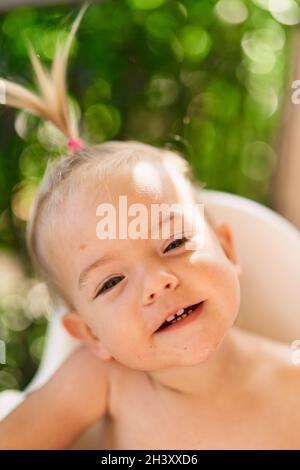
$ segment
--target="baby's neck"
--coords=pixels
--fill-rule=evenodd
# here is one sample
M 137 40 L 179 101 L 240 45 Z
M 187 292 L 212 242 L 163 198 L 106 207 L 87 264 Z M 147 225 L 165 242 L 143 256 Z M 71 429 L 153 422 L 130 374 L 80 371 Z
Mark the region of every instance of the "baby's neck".
M 241 331 L 236 327 L 232 327 L 226 335 L 218 349 L 203 363 L 190 366 L 182 366 L 156 370 L 147 372 L 147 374 L 153 384 L 161 388 L 178 393 L 183 396 L 210 396 L 216 392 L 222 390 L 226 383 L 233 383 L 234 378 L 239 374 L 243 366 L 241 356 L 239 337 Z

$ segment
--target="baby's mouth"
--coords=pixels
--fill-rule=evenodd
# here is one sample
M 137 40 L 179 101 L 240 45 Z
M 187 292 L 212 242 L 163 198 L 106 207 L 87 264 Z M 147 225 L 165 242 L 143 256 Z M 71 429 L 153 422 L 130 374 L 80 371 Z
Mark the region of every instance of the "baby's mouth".
M 199 302 L 199 303 L 192 305 L 189 306 L 183 309 L 182 309 L 170 317 L 169 316 L 169 320 L 167 320 L 155 331 L 157 332 L 175 323 L 176 322 L 180 321 L 185 318 L 189 315 L 203 302 Z

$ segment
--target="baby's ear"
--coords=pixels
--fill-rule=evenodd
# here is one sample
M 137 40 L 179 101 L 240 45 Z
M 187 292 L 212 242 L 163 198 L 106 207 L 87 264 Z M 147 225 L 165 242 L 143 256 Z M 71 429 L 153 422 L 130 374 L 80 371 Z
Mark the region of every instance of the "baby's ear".
M 233 238 L 232 231 L 229 225 L 225 223 L 223 223 L 214 227 L 215 232 L 225 253 L 227 257 L 234 265 L 238 275 L 241 275 L 242 270 L 240 265 L 236 254 L 235 249 Z
M 107 361 L 111 359 L 111 355 L 102 343 L 100 339 L 96 336 L 88 325 L 84 321 L 77 312 L 71 311 L 65 313 L 62 318 L 62 324 L 72 337 L 84 343 L 94 354 L 102 359 L 102 360 Z

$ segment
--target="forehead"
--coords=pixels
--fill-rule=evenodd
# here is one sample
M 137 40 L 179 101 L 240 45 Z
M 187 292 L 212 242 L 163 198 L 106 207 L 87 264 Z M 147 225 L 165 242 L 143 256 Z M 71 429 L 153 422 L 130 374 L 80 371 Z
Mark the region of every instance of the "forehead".
M 99 220 L 97 213 L 97 207 L 102 204 L 109 204 L 113 206 L 118 214 L 120 197 L 125 195 L 128 208 L 132 204 L 140 203 L 148 208 L 153 204 L 182 204 L 192 200 L 192 195 L 189 184 L 182 174 L 176 169 L 154 162 L 142 161 L 125 168 L 120 168 L 105 178 L 90 178 L 84 179 L 69 192 L 62 207 L 54 218 L 51 227 L 47 228 L 42 236 L 45 240 L 44 244 L 48 248 L 44 256 L 51 261 L 55 260 L 57 265 L 64 265 L 67 257 L 80 267 L 85 258 L 86 252 L 91 248 L 103 250 L 108 243 L 96 237 L 96 227 Z M 91 257 L 95 256 L 91 249 Z M 118 240 L 119 244 L 124 240 Z M 110 241 L 116 243 L 116 240 Z
M 121 169 L 115 174 L 111 176 L 106 180 L 106 184 L 102 188 L 98 188 L 100 192 L 99 198 L 109 200 L 114 203 L 121 195 L 126 195 L 130 203 L 141 202 L 147 203 L 158 202 L 169 202 L 167 203 L 178 202 L 186 198 L 189 186 L 188 182 L 182 174 L 175 168 L 166 162 L 162 164 L 145 160 L 138 162 L 126 169 Z
M 148 161 L 141 161 L 126 167 L 117 169 L 114 173 L 110 173 L 109 176 L 89 180 L 74 188 L 71 195 L 64 206 L 64 225 L 68 222 L 73 227 L 82 227 L 83 223 L 89 220 L 95 220 L 96 210 L 99 205 L 107 203 L 112 205 L 118 213 L 120 197 L 125 196 L 127 201 L 128 205 L 139 203 L 143 204 L 148 207 L 153 203 L 165 203 L 169 204 L 186 202 L 192 195 L 189 182 L 185 178 L 177 169 Z

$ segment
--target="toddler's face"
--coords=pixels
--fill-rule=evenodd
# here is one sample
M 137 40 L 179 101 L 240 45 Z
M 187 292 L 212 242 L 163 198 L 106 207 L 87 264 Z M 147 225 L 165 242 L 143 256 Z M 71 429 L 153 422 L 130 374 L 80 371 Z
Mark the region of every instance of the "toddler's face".
M 147 209 L 149 229 L 152 223 L 150 217 L 152 204 L 179 204 L 184 208 L 184 204 L 193 202 L 191 193 L 180 175 L 155 164 L 139 165 L 127 173 L 119 171 L 109 179 L 109 184 L 78 191 L 71 201 L 67 201 L 61 222 L 56 228 L 55 236 L 49 232 L 45 234 L 48 251 L 45 255 L 53 267 L 54 274 L 72 300 L 76 311 L 66 313 L 63 320 L 65 326 L 71 334 L 85 342 L 94 352 L 104 359 L 112 357 L 128 367 L 140 370 L 149 370 L 182 365 L 193 365 L 204 361 L 215 351 L 234 322 L 238 313 L 240 297 L 238 271 L 229 228 L 223 224 L 214 231 L 204 220 L 204 243 L 187 248 L 185 237 L 193 240 L 196 234 L 188 224 L 188 214 L 183 212 L 181 218 L 185 223 L 185 233 L 178 233 L 174 218 L 171 224 L 170 238 L 164 239 L 160 230 L 158 238 L 138 239 L 118 239 L 118 230 L 116 239 L 99 239 L 95 230 L 100 219 L 96 212 L 98 205 L 106 202 L 116 208 L 118 229 L 120 224 L 119 196 L 127 196 L 127 206 L 141 202 Z M 200 304 L 196 310 L 174 324 L 161 328 L 167 318 L 184 308 Z M 86 271 L 93 264 L 93 269 Z

